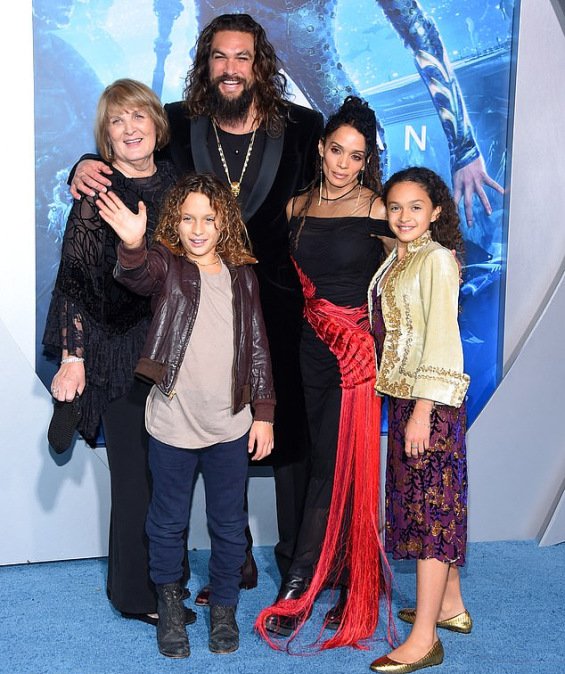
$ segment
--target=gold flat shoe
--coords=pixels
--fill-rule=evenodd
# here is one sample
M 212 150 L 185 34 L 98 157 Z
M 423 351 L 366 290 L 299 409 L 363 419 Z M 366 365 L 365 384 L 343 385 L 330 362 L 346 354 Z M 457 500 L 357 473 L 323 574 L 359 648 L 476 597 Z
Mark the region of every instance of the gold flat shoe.
M 413 663 L 400 663 L 393 660 L 386 655 L 374 661 L 370 666 L 371 670 L 377 672 L 385 672 L 389 674 L 408 674 L 424 668 L 438 665 L 442 663 L 444 658 L 444 651 L 440 640 L 438 639 L 427 654 L 419 660 Z
M 464 634 L 468 634 L 472 631 L 473 622 L 469 613 L 467 610 L 453 617 L 437 622 L 436 627 Z M 397 616 L 403 621 L 412 624 L 414 623 L 417 609 L 411 608 L 400 609 Z

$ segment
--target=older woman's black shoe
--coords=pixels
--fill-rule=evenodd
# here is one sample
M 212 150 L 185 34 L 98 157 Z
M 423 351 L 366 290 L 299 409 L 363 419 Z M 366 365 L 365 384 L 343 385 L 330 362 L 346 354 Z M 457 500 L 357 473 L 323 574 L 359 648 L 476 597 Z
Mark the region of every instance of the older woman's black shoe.
M 311 579 L 300 576 L 287 576 L 283 582 L 277 596 L 276 602 L 283 600 L 298 599 L 304 594 L 310 585 Z M 300 622 L 300 618 L 293 616 L 270 615 L 265 622 L 265 629 L 275 636 L 286 637 L 291 635 L 297 628 Z

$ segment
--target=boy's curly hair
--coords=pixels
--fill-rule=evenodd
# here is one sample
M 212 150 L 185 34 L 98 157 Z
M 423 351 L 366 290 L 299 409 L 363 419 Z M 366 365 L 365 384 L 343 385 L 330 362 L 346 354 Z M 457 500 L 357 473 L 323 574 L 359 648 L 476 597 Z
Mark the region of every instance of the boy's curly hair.
M 464 244 L 459 225 L 460 219 L 456 205 L 448 187 L 441 177 L 431 170 L 424 167 L 410 167 L 397 172 L 390 177 L 383 188 L 383 200 L 386 206 L 390 189 L 398 183 L 407 182 L 413 182 L 421 186 L 428 195 L 434 208 L 440 206 L 441 210 L 436 220 L 430 224 L 430 232 L 432 239 L 447 248 L 456 251 L 458 258 L 462 261 L 464 250 Z
M 252 255 L 251 246 L 245 225 L 242 219 L 239 206 L 230 189 L 214 175 L 203 173 L 189 173 L 183 177 L 167 192 L 153 240 L 164 245 L 175 254 L 181 256 L 186 252 L 179 238 L 178 230 L 181 219 L 181 207 L 190 193 L 199 193 L 206 196 L 217 216 L 216 227 L 220 233 L 216 251 L 224 261 L 237 266 L 256 263 L 256 258 Z

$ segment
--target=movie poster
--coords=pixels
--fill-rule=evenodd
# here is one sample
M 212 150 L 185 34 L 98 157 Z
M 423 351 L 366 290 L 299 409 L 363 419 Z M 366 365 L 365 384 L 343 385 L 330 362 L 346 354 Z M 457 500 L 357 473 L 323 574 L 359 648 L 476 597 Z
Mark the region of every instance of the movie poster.
M 40 342 L 59 261 L 61 243 L 71 199 L 67 185 L 68 171 L 82 153 L 95 150 L 92 129 L 97 100 L 103 88 L 119 77 L 132 77 L 150 85 L 165 103 L 180 100 L 198 30 L 216 15 L 227 12 L 248 12 L 263 26 L 281 61 L 295 102 L 320 110 L 326 117 L 351 93 L 365 98 L 378 115 L 385 176 L 407 165 L 425 165 L 441 174 L 450 185 L 455 179 L 471 182 L 474 170 L 484 165 L 488 178 L 505 187 L 509 178 L 506 165 L 512 109 L 512 87 L 516 40 L 518 0 L 312 0 L 245 0 L 237 3 L 218 0 L 34 0 L 34 28 L 36 165 L 36 295 L 37 373 L 48 386 L 57 365 L 46 358 Z M 487 186 L 483 187 L 491 209 L 485 208 L 477 193 L 467 190 L 473 225 L 468 225 L 462 200 L 460 209 L 467 256 L 461 291 L 461 332 L 463 336 L 466 370 L 471 376 L 468 405 L 470 423 L 474 420 L 496 388 L 501 376 L 502 323 L 507 221 L 504 196 Z

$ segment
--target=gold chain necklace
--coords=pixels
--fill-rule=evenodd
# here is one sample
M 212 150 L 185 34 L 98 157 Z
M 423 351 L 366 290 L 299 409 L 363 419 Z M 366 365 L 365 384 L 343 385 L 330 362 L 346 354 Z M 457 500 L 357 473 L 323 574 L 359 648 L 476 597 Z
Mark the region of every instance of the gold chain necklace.
M 229 171 L 227 163 L 217 130 L 216 123 L 212 121 L 218 149 L 221 161 L 233 195 L 237 198 L 239 196 L 241 189 L 241 185 L 245 172 L 247 168 L 253 147 L 256 133 L 256 129 L 254 130 L 249 144 L 247 150 L 242 170 L 238 181 L 232 181 Z

